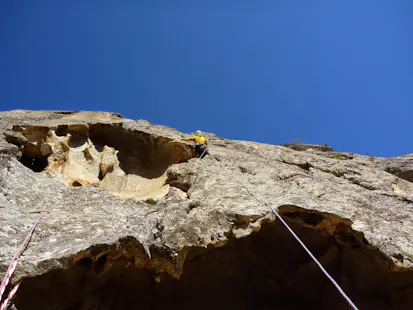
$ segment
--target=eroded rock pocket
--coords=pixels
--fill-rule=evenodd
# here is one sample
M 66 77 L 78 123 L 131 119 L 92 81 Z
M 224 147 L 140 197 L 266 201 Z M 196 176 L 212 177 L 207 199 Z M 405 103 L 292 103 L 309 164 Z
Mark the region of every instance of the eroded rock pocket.
M 149 198 L 160 199 L 170 192 L 166 172 L 171 165 L 181 163 L 193 157 L 192 151 L 185 144 L 172 141 L 167 138 L 156 136 L 143 132 L 126 130 L 121 124 L 73 124 L 71 125 L 60 125 L 56 127 L 38 126 L 14 126 L 13 131 L 22 135 L 27 140 L 19 145 L 22 150 L 20 160 L 27 167 L 48 177 L 57 179 L 68 186 L 76 187 L 93 186 L 105 189 L 112 193 L 121 197 L 132 197 L 144 200 Z

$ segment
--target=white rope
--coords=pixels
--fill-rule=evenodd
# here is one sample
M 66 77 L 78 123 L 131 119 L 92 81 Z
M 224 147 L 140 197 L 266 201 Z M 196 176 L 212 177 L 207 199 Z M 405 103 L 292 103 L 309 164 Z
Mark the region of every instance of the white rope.
M 200 160 L 207 151 L 208 148 L 205 146 L 205 148 L 203 152 L 199 158 L 198 157 L 197 162 Z
M 353 302 L 344 291 L 340 286 L 322 265 L 312 253 L 306 246 L 303 242 L 295 233 L 291 228 L 284 220 L 281 216 L 268 202 L 251 192 L 248 187 L 232 175 L 233 174 L 228 173 L 228 175 L 241 185 L 245 189 L 246 189 L 248 193 L 252 196 L 258 201 L 266 205 L 275 215 L 293 236 L 312 259 L 318 266 L 325 275 L 336 288 L 343 297 L 354 310 L 358 310 L 357 306 Z M 220 164 L 222 164 L 212 155 L 209 151 L 209 155 L 216 161 Z

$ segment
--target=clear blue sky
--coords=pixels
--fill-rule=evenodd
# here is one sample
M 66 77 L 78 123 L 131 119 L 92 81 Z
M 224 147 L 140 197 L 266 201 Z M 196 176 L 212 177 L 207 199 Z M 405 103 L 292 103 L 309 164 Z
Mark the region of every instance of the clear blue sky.
M 249 140 L 277 144 L 297 139 L 307 143 L 328 143 L 338 150 L 380 156 L 393 156 L 413 152 L 413 0 L 337 0 L 231 1 L 227 0 L 183 1 L 126 1 L 0 0 L 0 109 L 108 110 L 118 112 L 127 117 L 171 126 L 185 132 L 201 129 L 227 138 Z

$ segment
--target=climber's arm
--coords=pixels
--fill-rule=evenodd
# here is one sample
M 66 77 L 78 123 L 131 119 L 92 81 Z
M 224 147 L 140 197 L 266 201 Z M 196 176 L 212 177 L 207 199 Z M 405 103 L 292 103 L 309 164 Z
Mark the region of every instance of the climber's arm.
M 187 138 L 182 138 L 182 140 L 187 141 L 192 141 L 196 142 L 196 139 L 193 137 L 185 137 Z

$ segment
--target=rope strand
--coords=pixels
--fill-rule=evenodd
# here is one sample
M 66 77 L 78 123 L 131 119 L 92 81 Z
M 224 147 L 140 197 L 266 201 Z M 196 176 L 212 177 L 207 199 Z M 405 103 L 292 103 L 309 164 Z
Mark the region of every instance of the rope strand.
M 2 296 L 12 276 L 17 264 L 17 261 L 20 256 L 26 249 L 30 241 L 36 227 L 38 223 L 41 219 L 43 216 L 42 214 L 35 222 L 32 226 L 23 242 L 17 251 L 12 259 L 7 271 L 0 285 L 0 301 L 2 300 Z M 0 309 L 3 310 L 3 307 L 7 306 L 7 304 L 11 299 L 16 292 L 19 286 L 19 284 L 17 284 L 10 293 L 3 303 Z
M 335 287 L 342 296 L 353 309 L 354 310 L 358 310 L 357 306 L 354 303 L 334 279 L 327 271 L 312 253 L 303 242 L 275 209 L 266 201 L 257 195 L 254 194 L 249 188 L 231 174 L 229 172 L 228 175 L 238 183 L 252 196 L 258 201 L 262 203 L 268 207 L 275 215 L 287 229 L 302 247 L 321 270 L 324 274 Z M 208 154 L 217 162 L 221 164 L 211 153 Z

